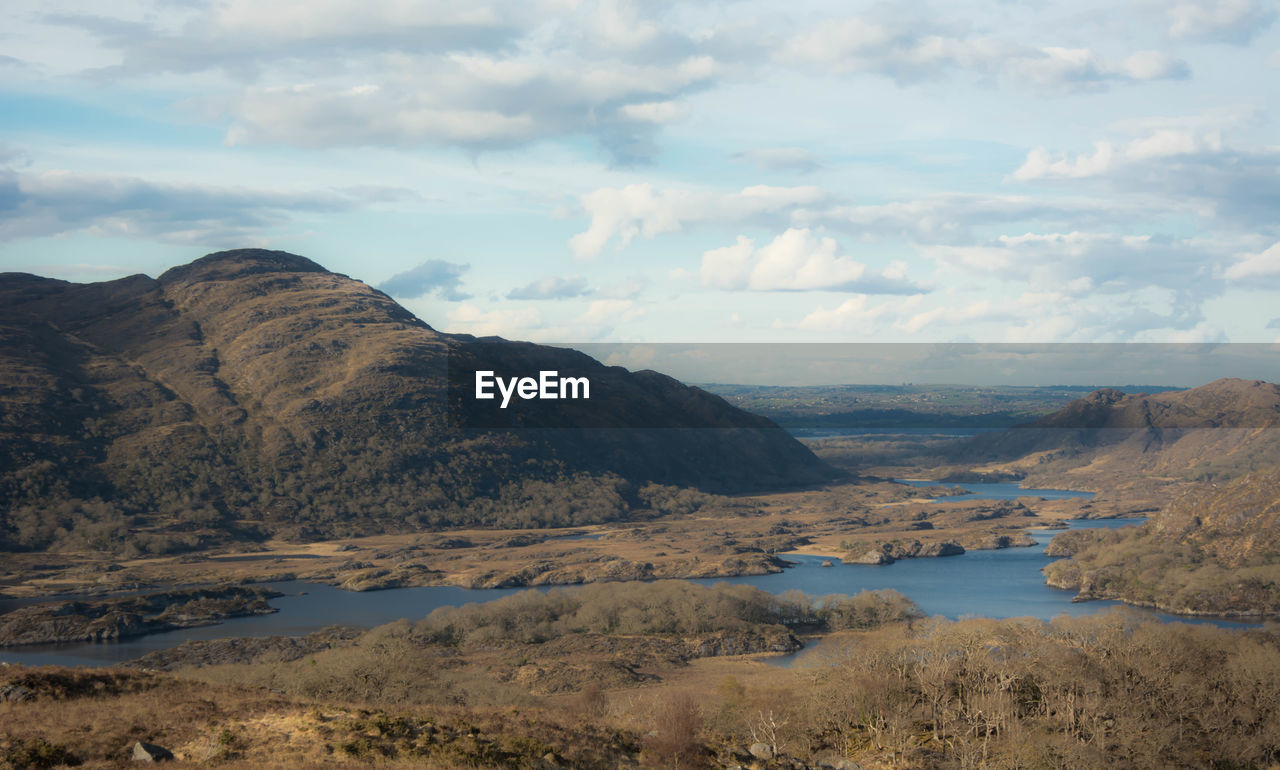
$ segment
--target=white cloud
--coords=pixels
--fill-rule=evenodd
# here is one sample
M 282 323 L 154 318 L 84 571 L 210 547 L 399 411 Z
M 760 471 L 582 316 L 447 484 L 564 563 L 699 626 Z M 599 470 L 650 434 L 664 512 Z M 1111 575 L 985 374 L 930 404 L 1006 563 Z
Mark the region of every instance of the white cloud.
M 1078 155 L 1074 160 L 1066 156 L 1053 156 L 1043 147 L 1029 151 L 1025 161 L 1011 176 L 1015 179 L 1021 181 L 1050 178 L 1077 178 L 1094 176 L 1103 173 L 1111 167 L 1114 157 L 1114 148 L 1109 142 L 1101 141 L 1095 143 L 1095 152 L 1091 155 Z
M 946 305 L 908 316 L 894 325 L 898 328 L 913 333 L 919 332 L 927 327 L 940 325 L 951 326 L 975 322 L 985 322 L 1014 319 L 1018 316 L 1007 304 L 997 305 L 989 300 L 979 300 L 960 307 Z
M 1149 50 L 1135 52 L 1125 59 L 1119 69 L 1135 81 L 1146 81 L 1186 77 L 1189 73 L 1186 63 L 1163 52 Z
M 632 300 L 618 299 L 603 299 L 592 301 L 585 312 L 576 319 L 576 323 L 587 325 L 613 325 L 637 320 L 643 316 L 645 311 Z
M 910 18 L 883 7 L 870 12 L 841 18 L 824 18 L 797 34 L 781 47 L 779 57 L 787 63 L 814 65 L 835 73 L 872 73 L 887 76 L 901 83 L 934 79 L 966 71 L 982 77 L 999 76 L 1033 86 L 1073 90 L 1096 90 L 1111 84 L 1187 77 L 1189 69 L 1185 62 L 1158 51 L 1136 51 L 1119 63 L 1103 58 L 1091 49 L 1056 46 L 1031 46 L 1019 41 L 973 35 L 965 25 L 933 19 Z
M 821 203 L 829 196 L 819 188 L 810 186 L 790 187 L 751 186 L 734 193 L 715 193 L 699 190 L 659 189 L 648 183 L 638 183 L 619 188 L 602 188 L 582 196 L 581 205 L 591 219 L 588 229 L 572 237 L 568 242 L 576 257 L 588 259 L 597 256 L 611 240 L 616 239 L 618 248 L 623 248 L 637 237 L 650 238 L 683 230 L 685 226 L 710 222 L 737 223 L 768 215 L 786 218 L 803 207 Z
M 944 304 L 925 307 L 931 300 L 922 295 L 872 304 L 866 295 L 855 296 L 830 309 L 822 305 L 795 322 L 776 321 L 774 327 L 801 329 L 815 333 L 851 333 L 876 339 L 896 335 L 900 338 L 937 341 L 955 339 L 959 329 L 974 333 L 981 329 L 988 339 L 1010 342 L 1170 342 L 1186 339 L 1216 339 L 1217 330 L 1195 309 L 1188 311 L 1166 292 L 1142 290 L 1129 293 L 1122 302 L 1049 290 L 1027 290 L 998 301 L 987 298 L 962 300 L 959 296 L 931 295 L 933 301 L 943 300 Z
M 719 57 L 734 53 L 714 36 L 686 34 L 666 4 L 605 0 L 583 3 L 542 0 L 521 3 L 480 1 L 475 3 L 327 0 L 260 3 L 231 0 L 221 3 L 169 3 L 129 18 L 67 13 L 38 15 L 46 25 L 83 32 L 119 61 L 86 74 L 113 82 L 175 75 L 201 81 L 205 97 L 193 112 L 232 124 L 225 138 L 232 144 L 286 144 L 304 147 L 449 145 L 474 152 L 519 146 L 550 138 L 591 136 L 618 162 L 646 161 L 654 153 L 654 132 L 682 115 L 681 98 L 716 84 L 734 64 Z
M 817 64 L 838 72 L 875 72 L 903 81 L 933 77 L 943 71 L 954 69 L 985 70 L 1005 54 L 1005 45 L 991 39 L 969 39 L 919 20 L 890 17 L 886 14 L 867 14 L 817 22 L 788 41 L 781 51 L 782 59 L 793 62 Z
M 581 274 L 571 276 L 552 276 L 540 279 L 512 290 L 506 295 L 508 299 L 535 300 L 551 299 L 556 300 L 577 297 L 587 293 L 587 280 Z
M 55 236 L 78 232 L 104 236 L 153 239 L 174 243 L 197 243 L 204 247 L 243 246 L 247 240 L 258 244 L 263 234 L 287 224 L 299 213 L 348 211 L 384 201 L 414 196 L 403 189 L 380 187 L 325 190 L 290 190 L 160 182 L 134 176 L 78 173 L 60 170 L 24 174 L 0 168 L 0 241 L 29 237 Z
M 1277 16 L 1274 5 L 1266 0 L 1184 0 L 1173 3 L 1160 3 L 1156 7 L 1162 7 L 1166 16 L 1169 33 L 1175 38 L 1191 40 L 1210 41 L 1244 44 L 1271 25 Z
M 1021 285 L 1026 295 L 1040 295 L 1040 303 L 1052 294 L 1051 308 L 1075 319 L 1076 335 L 1088 340 L 1110 333 L 1123 340 L 1146 329 L 1185 330 L 1204 320 L 1204 302 L 1224 292 L 1223 267 L 1229 247 L 1213 239 L 1177 239 L 1165 237 L 1073 232 L 1069 233 L 1029 233 L 1018 236 L 1002 236 L 977 246 L 923 246 L 921 253 L 937 262 L 941 270 L 957 275 Z M 1026 308 L 1018 315 L 1039 318 L 1048 309 Z
M 799 329 L 813 331 L 847 331 L 861 333 L 868 336 L 875 333 L 881 326 L 882 319 L 897 312 L 897 305 L 886 302 L 872 307 L 866 295 L 858 295 L 847 299 L 837 306 L 829 310 L 822 305 L 794 324 L 778 323 L 774 325 L 784 328 L 791 326 Z
M 1280 241 L 1260 252 L 1246 255 L 1241 259 L 1228 267 L 1224 272 L 1224 276 L 1230 281 L 1243 283 L 1247 287 L 1258 279 L 1269 279 L 1280 277 Z
M 1125 159 L 1133 161 L 1138 161 L 1204 153 L 1219 153 L 1223 150 L 1222 137 L 1217 131 L 1199 135 L 1189 132 L 1165 129 L 1156 131 L 1149 136 L 1134 140 L 1125 149 Z
M 1220 131 L 1198 132 L 1161 127 L 1148 135 L 1131 141 L 1118 152 L 1110 141 L 1096 141 L 1094 151 L 1091 155 L 1079 154 L 1073 159 L 1068 155 L 1053 155 L 1041 147 L 1029 151 L 1024 163 L 1011 175 L 1017 181 L 1028 181 L 1040 179 L 1068 179 L 1100 176 L 1114 169 L 1118 163 L 1140 161 L 1201 153 L 1219 153 L 1224 148 Z
M 740 235 L 735 245 L 705 252 L 702 258 L 701 279 L 703 285 L 728 290 L 781 291 L 853 291 L 866 293 L 901 294 L 921 293 L 926 290 L 905 279 L 905 265 L 897 262 L 882 272 L 872 271 L 864 264 L 840 253 L 835 239 L 818 236 L 808 229 L 789 228 L 768 244 L 757 248 L 753 240 Z
M 488 336 L 500 336 L 510 339 L 537 339 L 544 338 L 543 333 L 545 326 L 542 316 L 536 307 L 504 308 L 485 310 L 470 302 L 466 302 L 447 312 L 448 324 L 446 331 L 454 333 L 466 333 L 481 337 Z
M 1248 122 L 1253 111 L 1232 110 L 1215 115 L 1193 116 L 1185 120 L 1156 119 L 1129 122 L 1129 126 L 1145 128 L 1145 133 L 1118 148 L 1109 142 L 1096 142 L 1093 155 L 1054 156 L 1042 148 L 1033 149 L 1010 178 L 1018 180 L 1102 178 L 1127 198 L 1135 199 L 1135 191 L 1160 197 L 1170 210 L 1191 210 L 1219 226 L 1232 220 L 1267 231 L 1275 226 L 1275 211 L 1280 202 L 1280 146 L 1241 147 L 1230 144 L 1218 126 Z
M 479 336 L 499 336 L 507 339 L 557 343 L 595 341 L 609 338 L 619 325 L 636 321 L 644 317 L 646 310 L 632 300 L 592 300 L 583 311 L 572 317 L 564 316 L 547 318 L 538 307 L 501 305 L 486 308 L 470 302 L 465 302 L 448 311 L 445 330 L 454 333 L 467 333 Z
M 1020 195 L 996 195 L 973 193 L 940 193 L 909 200 L 853 206 L 838 206 L 810 214 L 810 219 L 861 237 L 898 237 L 920 243 L 973 243 L 975 231 L 992 225 L 1007 228 L 1017 225 L 1046 224 L 1060 227 L 1090 225 L 1120 221 L 1129 222 L 1146 212 L 1132 202 L 1101 201 L 1096 198 L 1049 198 Z
M 681 117 L 684 112 L 676 102 L 669 101 L 645 102 L 625 105 L 619 109 L 619 113 L 626 119 L 633 121 L 658 124 L 669 123 Z
M 379 289 L 396 298 L 411 299 L 431 295 L 450 301 L 458 301 L 471 296 L 462 291 L 462 276 L 471 266 L 467 264 L 462 264 L 433 259 L 424 262 L 409 270 L 398 273 L 379 285 Z

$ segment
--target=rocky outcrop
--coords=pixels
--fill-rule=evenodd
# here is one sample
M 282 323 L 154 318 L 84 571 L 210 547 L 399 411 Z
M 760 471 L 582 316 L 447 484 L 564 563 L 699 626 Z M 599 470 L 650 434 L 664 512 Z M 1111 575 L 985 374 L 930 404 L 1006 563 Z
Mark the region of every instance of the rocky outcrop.
M 236 586 L 227 588 L 194 589 L 94 601 L 67 601 L 43 603 L 18 608 L 0 616 L 0 646 L 70 642 L 103 642 L 187 627 L 213 624 L 224 618 L 276 612 L 266 601 L 282 594 L 268 589 Z
M 882 565 L 891 564 L 895 561 L 907 558 L 928 558 L 960 555 L 965 553 L 964 547 L 954 541 L 939 541 L 925 543 L 915 540 L 906 542 L 898 541 L 887 542 L 861 553 L 845 557 L 843 562 L 853 564 Z
M 957 543 L 953 541 L 926 543 L 917 551 L 911 555 L 917 557 L 942 557 L 960 555 L 965 554 L 965 549 Z
M 889 552 L 881 548 L 873 548 L 858 555 L 851 555 L 844 557 L 843 562 L 849 564 L 878 565 L 886 565 L 894 563 L 895 559 Z

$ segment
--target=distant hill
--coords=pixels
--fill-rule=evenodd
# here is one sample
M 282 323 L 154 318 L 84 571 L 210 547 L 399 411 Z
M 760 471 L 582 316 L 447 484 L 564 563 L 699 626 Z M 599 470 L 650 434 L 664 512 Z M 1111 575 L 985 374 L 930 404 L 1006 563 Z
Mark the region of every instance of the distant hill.
M 737 491 L 809 483 L 832 476 L 832 470 L 770 422 L 657 373 L 608 368 L 575 351 L 436 332 L 380 291 L 285 252 L 250 249 L 212 254 L 155 278 L 139 275 L 103 283 L 78 284 L 23 274 L 0 274 L 0 548 L 34 548 L 62 544 L 163 552 L 225 539 L 282 535 L 301 538 L 470 525 L 528 526 L 574 524 L 623 517 L 635 509 L 689 504 L 674 487 Z M 553 412 L 531 410 L 529 423 L 479 430 L 475 403 L 449 396 L 449 367 L 578 370 L 598 380 L 596 397 Z
M 1070 473 L 1082 477 L 1159 475 L 1181 480 L 1225 480 L 1280 463 L 1280 386 L 1267 382 L 1236 379 L 1221 379 L 1196 388 L 1171 392 L 1127 394 L 1115 389 L 1100 389 L 1053 413 L 1005 431 L 977 436 L 963 448 L 966 458 L 1007 463 L 1009 468 L 1038 473 Z

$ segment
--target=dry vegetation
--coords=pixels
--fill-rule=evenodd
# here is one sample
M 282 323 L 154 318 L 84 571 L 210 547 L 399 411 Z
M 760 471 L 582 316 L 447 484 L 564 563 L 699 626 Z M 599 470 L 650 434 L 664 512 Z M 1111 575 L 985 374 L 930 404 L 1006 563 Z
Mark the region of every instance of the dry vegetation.
M 1227 484 L 1209 486 L 1175 500 L 1143 527 L 1127 531 L 1085 531 L 1056 536 L 1051 547 L 1052 554 L 1071 556 L 1045 568 L 1051 585 L 1078 590 L 1083 598 L 1118 598 L 1133 603 L 1186 613 L 1280 616 L 1280 470 L 1249 474 Z
M 1116 508 L 1105 501 L 1021 499 L 1011 502 L 928 500 L 925 496 L 956 488 L 919 489 L 883 481 L 866 481 L 731 498 L 688 491 L 668 498 L 665 515 L 652 511 L 648 520 L 541 530 L 457 529 L 444 532 L 376 536 L 301 544 L 273 540 L 248 548 L 223 548 L 204 553 L 117 560 L 88 551 L 7 555 L 0 569 L 0 583 L 10 595 L 45 595 L 60 591 L 117 590 L 137 587 L 292 579 L 331 583 L 352 590 L 447 584 L 478 588 L 671 578 L 716 577 L 770 573 L 784 569 L 787 553 L 800 552 L 840 558 L 893 542 L 904 548 L 918 541 L 923 547 L 952 541 L 967 550 L 1027 545 L 1026 528 L 1052 526 L 1060 519 L 1116 514 Z
M 1231 632 L 1209 627 L 1154 623 L 1120 611 L 1081 619 L 870 622 L 865 629 L 830 633 L 792 669 L 765 665 L 755 656 L 651 657 L 652 670 L 642 680 L 613 680 L 602 666 L 611 659 L 621 666 L 688 633 L 732 631 L 763 610 L 768 620 L 803 608 L 783 601 L 770 608 L 746 595 L 658 589 L 648 603 L 640 586 L 621 605 L 640 612 L 613 633 L 602 633 L 609 604 L 600 596 L 567 602 L 565 594 L 448 611 L 416 625 L 401 623 L 368 633 L 354 645 L 308 656 L 287 668 L 276 662 L 202 667 L 165 674 L 118 670 L 0 669 L 0 687 L 25 689 L 27 699 L 0 704 L 0 758 L 17 767 L 124 765 L 133 740 L 146 740 L 171 748 L 183 760 L 221 766 L 298 766 L 328 762 L 437 767 L 837 767 L 840 759 L 867 767 L 1265 767 L 1280 760 L 1280 645 L 1273 631 Z M 602 667 L 550 690 L 520 673 L 534 660 L 549 662 L 590 659 Z M 610 635 L 625 643 L 611 649 L 597 643 Z

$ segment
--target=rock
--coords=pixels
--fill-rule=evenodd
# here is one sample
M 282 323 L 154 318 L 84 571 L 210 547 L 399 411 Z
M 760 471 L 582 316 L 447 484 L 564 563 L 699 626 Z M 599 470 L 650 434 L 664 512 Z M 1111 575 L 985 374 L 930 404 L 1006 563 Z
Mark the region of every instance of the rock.
M 1025 533 L 1019 533 L 1015 535 L 992 535 L 983 542 L 980 547 L 990 549 L 1000 549 L 1014 547 L 1026 547 L 1033 546 L 1037 543 L 1033 538 Z
M 20 685 L 9 684 L 0 686 L 0 702 L 19 702 L 33 699 L 35 696 L 32 691 Z
M 834 566 L 832 561 L 828 559 L 823 561 L 820 566 L 823 567 L 832 567 Z
M 881 549 L 874 548 L 859 556 L 845 557 L 844 562 L 853 564 L 882 565 L 892 564 L 895 560 L 893 556 Z
M 827 770 L 862 770 L 862 766 L 848 759 L 840 757 L 818 760 L 817 767 Z
M 764 743 L 758 742 L 750 745 L 748 749 L 749 753 L 755 758 L 767 761 L 773 758 L 773 752 L 769 746 Z
M 916 555 L 920 557 L 937 557 L 961 555 L 965 553 L 965 549 L 957 543 L 953 541 L 946 541 L 938 543 L 930 543 L 921 547 Z
M 174 756 L 171 751 L 158 745 L 140 741 L 134 743 L 132 760 L 136 761 L 147 762 L 157 762 L 173 760 Z

